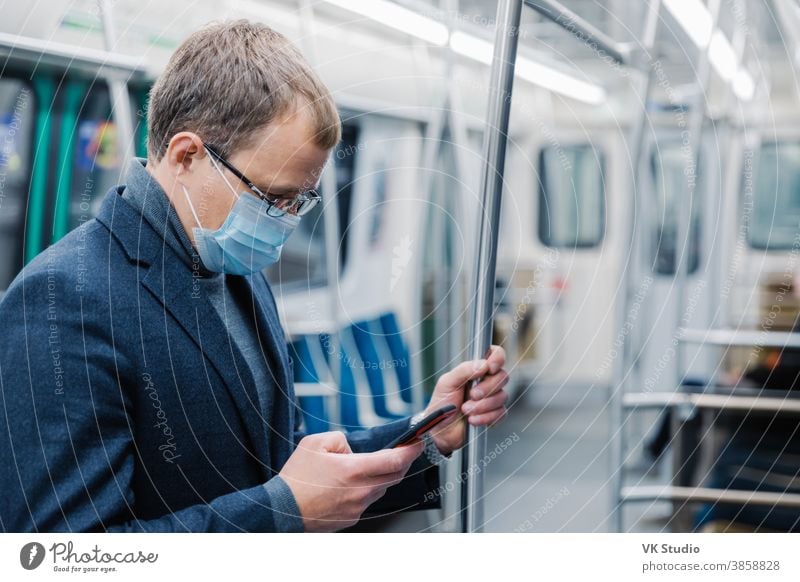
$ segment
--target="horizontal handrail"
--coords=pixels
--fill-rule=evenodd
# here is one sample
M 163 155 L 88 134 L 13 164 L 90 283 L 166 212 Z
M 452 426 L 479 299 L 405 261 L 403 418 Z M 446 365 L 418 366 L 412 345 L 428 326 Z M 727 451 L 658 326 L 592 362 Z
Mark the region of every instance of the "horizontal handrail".
M 603 52 L 619 64 L 626 65 L 632 65 L 632 55 L 628 46 L 614 40 L 596 27 L 555 0 L 525 0 L 525 5 L 533 9 L 546 18 L 561 27 L 581 41 Z
M 786 399 L 771 397 L 747 396 L 738 396 L 718 394 L 662 393 L 628 393 L 623 396 L 623 405 L 626 409 L 639 408 L 660 408 L 684 405 L 690 405 L 700 408 L 727 410 L 736 410 L 752 412 L 771 412 L 795 414 L 800 414 L 800 399 L 791 398 Z
M 5 33 L 0 33 L 0 58 L 14 60 L 35 62 L 39 64 L 54 66 L 68 67 L 72 70 L 82 69 L 95 74 L 99 68 L 106 74 L 117 74 L 127 78 L 145 75 L 147 70 L 142 59 L 108 51 L 55 42 Z
M 800 507 L 800 494 L 773 492 L 726 489 L 719 489 L 703 487 L 669 486 L 631 486 L 622 488 L 621 501 L 656 501 L 661 500 L 709 502 L 748 505 L 758 505 Z
M 800 348 L 800 333 L 783 331 L 722 329 L 703 329 L 681 328 L 678 333 L 678 337 L 682 342 L 719 346 L 736 346 L 745 347 L 752 346 L 786 348 Z

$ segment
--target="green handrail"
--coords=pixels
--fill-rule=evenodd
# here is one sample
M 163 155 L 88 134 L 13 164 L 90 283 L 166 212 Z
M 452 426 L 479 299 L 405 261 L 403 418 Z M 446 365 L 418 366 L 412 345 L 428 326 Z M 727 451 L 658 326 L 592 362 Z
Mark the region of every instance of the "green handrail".
M 67 84 L 64 94 L 63 122 L 62 121 L 59 143 L 59 149 L 58 172 L 55 201 L 55 211 L 53 220 L 52 243 L 56 242 L 69 232 L 69 211 L 70 207 L 75 144 L 80 105 L 85 97 L 88 89 L 86 83 L 79 81 L 72 81 Z
M 49 138 L 52 122 L 50 111 L 52 107 L 55 90 L 55 84 L 50 77 L 35 76 L 32 82 L 37 105 L 35 134 L 36 138 L 27 216 L 26 220 L 25 243 L 25 264 L 29 262 L 40 252 L 41 248 L 48 171 L 49 143 Z

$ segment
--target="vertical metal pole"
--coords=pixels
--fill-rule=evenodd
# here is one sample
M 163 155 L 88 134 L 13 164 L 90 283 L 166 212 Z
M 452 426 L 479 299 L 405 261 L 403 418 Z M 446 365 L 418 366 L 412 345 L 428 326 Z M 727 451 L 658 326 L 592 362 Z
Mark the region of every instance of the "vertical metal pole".
M 622 475 L 625 446 L 622 405 L 626 387 L 629 381 L 628 376 L 632 353 L 631 339 L 625 335 L 622 339 L 619 356 L 615 362 L 612 375 L 611 438 L 614 444 L 611 448 L 611 473 L 613 480 L 612 518 L 614 531 L 621 532 L 623 528 L 622 502 L 621 493 L 623 482 Z M 644 182 L 640 177 L 645 141 L 645 128 L 648 118 L 646 104 L 652 83 L 652 67 L 649 61 L 641 83 L 642 110 L 633 128 L 630 141 L 632 154 L 633 186 L 633 203 L 629 212 L 628 235 L 633 250 L 641 243 L 642 229 L 641 220 L 639 214 L 648 202 L 643 199 L 642 186 Z M 623 266 L 621 292 L 621 296 L 617 302 L 617 312 L 616 321 L 623 325 L 627 317 L 633 284 L 632 280 L 640 267 L 641 253 L 631 252 L 628 263 Z M 661 0 L 654 0 L 649 3 L 641 42 L 641 46 L 647 58 L 652 59 L 652 51 L 655 45 Z M 641 346 L 634 346 L 638 351 Z
M 724 206 L 729 192 L 738 192 L 740 188 L 743 168 L 739 168 L 739 157 L 745 150 L 745 137 L 748 133 L 744 123 L 739 133 L 734 117 L 738 108 L 738 100 L 730 86 L 725 96 L 724 112 L 728 122 L 726 134 L 730 135 L 724 161 L 722 176 L 716 197 L 717 207 L 723 210 L 717 227 L 721 237 L 716 263 L 719 267 L 713 272 L 714 284 L 708 286 L 716 291 L 713 296 L 717 301 L 717 315 L 712 323 L 713 328 L 727 327 L 730 302 L 730 288 L 723 293 L 723 282 L 727 280 L 729 268 L 736 255 L 741 230 L 739 211 L 731 215 Z M 744 65 L 744 61 L 748 32 L 742 23 L 747 21 L 747 3 L 743 0 L 733 0 L 732 9 L 742 17 L 734 25 L 733 37 L 731 41 L 738 62 Z M 714 366 L 714 373 L 710 382 L 716 384 L 720 366 Z M 732 199 L 736 208 L 742 208 L 738 198 L 735 193 Z M 724 354 L 724 348 L 720 347 L 717 354 Z
M 482 195 L 476 253 L 474 284 L 474 306 L 470 327 L 470 349 L 473 359 L 483 359 L 491 345 L 492 321 L 497 245 L 505 158 L 519 29 L 523 0 L 501 0 L 498 6 L 494 50 L 490 81 L 490 93 L 484 140 L 484 164 L 482 174 Z M 463 482 L 461 486 L 461 531 L 465 533 L 483 531 L 483 473 L 476 471 L 486 449 L 486 430 L 469 425 L 466 443 L 461 452 Z M 474 383 L 465 387 L 467 396 Z
M 124 80 L 111 76 L 107 78 L 112 104 L 112 114 L 117 131 L 123 159 L 123 161 L 133 156 L 135 151 L 132 117 L 132 109 L 127 84 Z M 115 41 L 116 35 L 112 15 L 112 9 L 109 0 L 98 0 L 98 5 L 103 25 L 104 42 L 107 51 L 111 52 L 115 51 Z
M 682 320 L 685 307 L 686 292 L 691 264 L 689 255 L 691 249 L 693 213 L 698 170 L 702 145 L 702 135 L 707 101 L 706 96 L 711 70 L 708 45 L 699 49 L 697 71 L 697 93 L 691 108 L 684 141 L 688 142 L 689 162 L 694 169 L 694 174 L 684 172 L 687 176 L 684 203 L 679 205 L 675 248 L 681 245 L 676 264 L 676 314 L 675 330 L 679 330 L 683 325 Z M 672 485 L 691 484 L 685 481 L 692 476 L 686 472 L 693 464 L 687 465 L 682 444 L 683 435 L 682 431 L 683 421 L 688 419 L 695 410 L 691 408 L 676 407 L 674 411 L 671 444 L 673 451 L 673 466 Z M 674 501 L 673 506 L 673 529 L 687 528 L 690 526 L 686 508 L 686 501 Z M 674 385 L 677 391 L 681 390 L 686 371 L 683 353 L 685 347 L 679 345 L 675 357 L 675 370 Z M 710 0 L 708 8 L 712 18 L 712 31 L 717 30 L 720 8 L 720 0 Z M 690 451 L 688 455 L 694 455 L 697 451 Z

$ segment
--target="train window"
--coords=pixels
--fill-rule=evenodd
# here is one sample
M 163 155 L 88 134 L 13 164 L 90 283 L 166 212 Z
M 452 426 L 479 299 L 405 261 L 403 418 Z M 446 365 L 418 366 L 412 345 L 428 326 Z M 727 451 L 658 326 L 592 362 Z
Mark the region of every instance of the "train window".
M 538 229 L 540 241 L 549 247 L 568 248 L 586 248 L 598 245 L 603 239 L 605 228 L 605 194 L 604 163 L 601 154 L 589 144 L 544 147 L 539 154 L 539 210 Z
M 285 290 L 326 284 L 326 257 L 323 209 L 333 195 L 321 188 L 320 192 L 324 201 L 302 218 L 295 233 L 289 238 L 284 247 L 279 261 L 267 270 L 268 279 Z M 352 189 L 354 178 L 355 158 L 359 149 L 357 141 L 359 134 L 358 126 L 345 124 L 342 129 L 342 139 L 333 154 L 336 170 L 337 191 L 335 197 L 338 207 L 341 238 L 339 242 L 340 264 L 342 271 L 347 263 L 348 235 L 347 227 L 349 223 L 352 198 Z
M 23 266 L 23 247 L 28 188 L 32 161 L 31 151 L 34 131 L 35 109 L 32 88 L 21 80 L 5 77 L 0 79 L 0 296 Z
M 685 151 L 680 141 L 671 141 L 657 144 L 650 157 L 650 166 L 656 199 L 656 217 L 654 222 L 652 267 L 655 273 L 663 275 L 675 275 L 677 268 L 677 261 L 684 246 L 679 239 L 678 227 L 681 206 L 678 202 L 685 198 L 688 183 L 686 175 L 687 161 Z M 704 182 L 702 174 L 698 172 L 695 180 L 688 259 L 690 273 L 695 272 L 699 266 L 700 248 L 700 231 L 701 219 L 700 212 Z
M 104 84 L 94 83 L 87 94 L 79 103 L 78 117 L 72 136 L 73 147 L 72 170 L 68 224 L 68 230 L 73 229 L 96 215 L 103 196 L 110 188 L 121 181 L 121 168 L 122 158 L 116 126 L 112 119 L 110 95 L 108 89 Z
M 797 239 L 800 234 L 800 142 L 775 142 L 762 144 L 755 169 L 755 175 L 752 217 L 749 223 L 748 234 L 750 245 L 755 248 L 774 250 L 788 250 L 797 246 Z

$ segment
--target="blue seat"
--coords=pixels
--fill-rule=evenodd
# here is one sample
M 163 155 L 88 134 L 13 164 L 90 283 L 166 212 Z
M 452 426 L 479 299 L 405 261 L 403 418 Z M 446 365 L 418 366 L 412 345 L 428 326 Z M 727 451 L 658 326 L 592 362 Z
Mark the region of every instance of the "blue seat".
M 395 364 L 393 368 L 398 380 L 400 397 L 409 404 L 413 403 L 412 392 L 412 383 L 410 367 L 410 356 L 406 345 L 403 339 L 395 314 L 391 312 L 382 314 L 379 318 L 379 322 L 383 331 L 383 336 L 389 348 L 393 360 Z
M 387 382 L 388 374 L 394 373 L 391 369 L 392 363 L 380 354 L 380 350 L 376 343 L 383 340 L 380 336 L 374 333 L 375 325 L 372 321 L 365 320 L 353 324 L 348 331 L 353 335 L 360 359 L 352 364 L 362 368 L 367 379 L 374 402 L 375 412 L 381 417 L 392 420 L 402 418 L 407 410 L 390 405 L 391 395 L 387 391 L 391 389 L 396 397 L 396 382 L 391 383 Z
M 409 355 L 393 313 L 386 313 L 375 318 L 362 320 L 341 330 L 338 335 L 340 355 L 338 365 L 339 379 L 337 411 L 327 409 L 325 396 L 297 396 L 298 404 L 302 412 L 307 432 L 311 433 L 339 428 L 348 431 L 379 425 L 411 414 L 411 376 L 409 366 Z M 331 336 L 325 332 L 317 336 L 310 335 L 297 338 L 288 344 L 296 383 L 323 383 L 331 380 L 334 363 Z M 334 427 L 329 416 L 338 412 L 339 416 Z
M 308 343 L 308 337 L 305 336 L 289 343 L 288 350 L 292 365 L 295 382 L 316 383 L 320 381 L 320 371 L 316 370 Z M 331 429 L 323 396 L 302 396 L 297 398 L 298 405 L 302 413 L 306 432 L 310 434 L 327 431 Z

